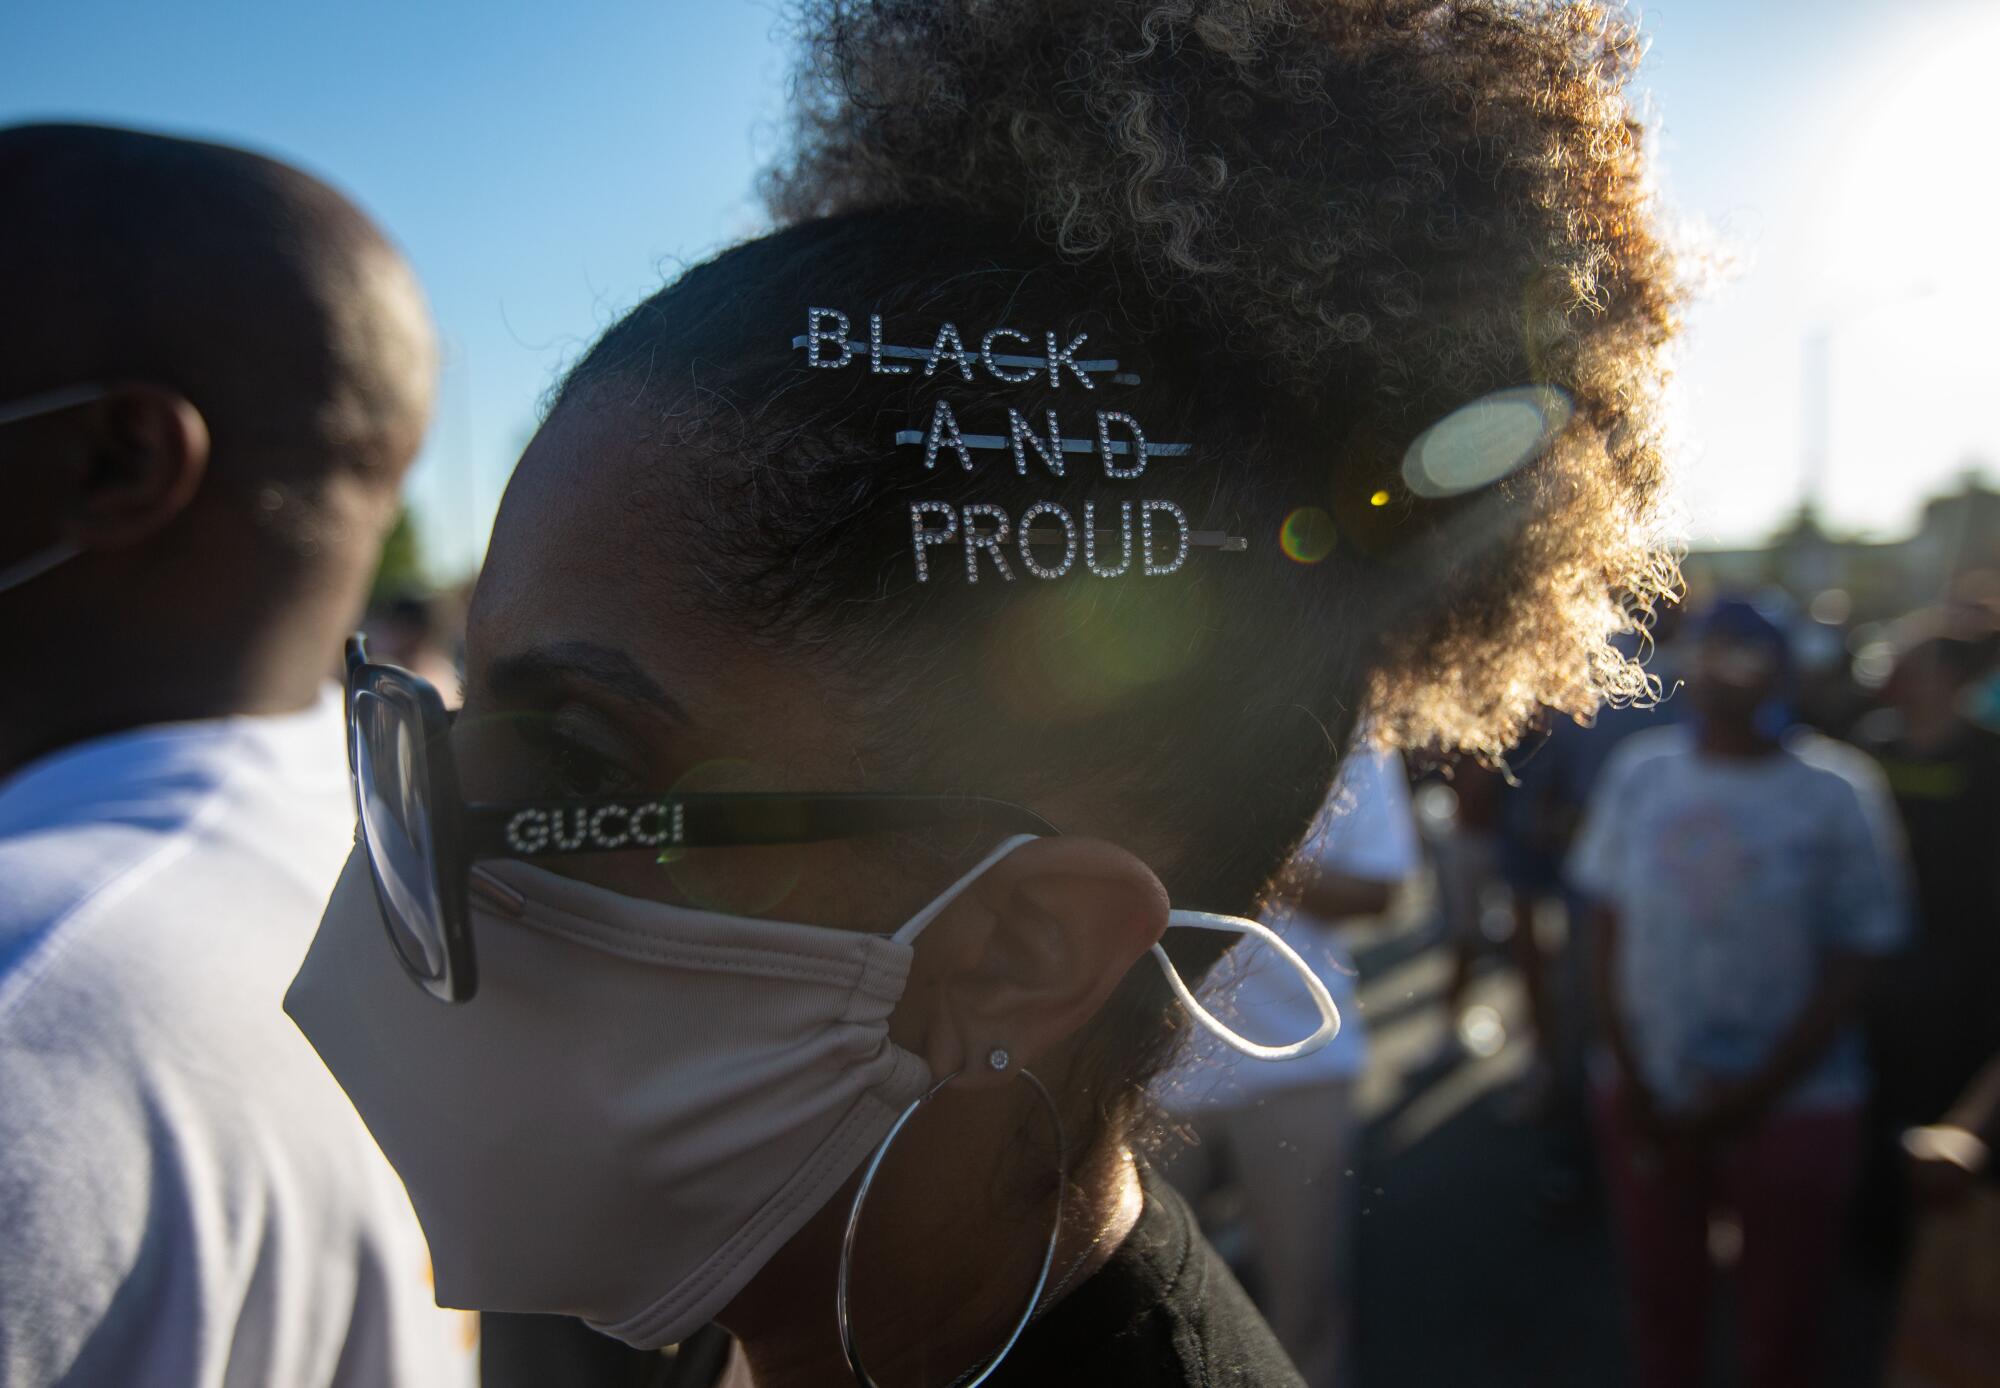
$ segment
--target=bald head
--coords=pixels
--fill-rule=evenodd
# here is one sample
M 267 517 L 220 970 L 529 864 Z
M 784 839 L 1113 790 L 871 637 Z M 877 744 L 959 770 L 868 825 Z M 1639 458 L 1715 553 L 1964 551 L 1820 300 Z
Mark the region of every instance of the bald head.
M 423 438 L 435 384 L 435 340 L 415 276 L 376 226 L 340 193 L 303 172 L 245 150 L 139 132 L 68 124 L 0 128 L 0 301 L 8 308 L 0 352 L 0 619 L 14 653 L 43 674 L 0 683 L 0 773 L 41 751 L 134 724 L 302 707 L 336 663 L 340 637 L 356 622 L 404 474 Z
M 0 400 L 83 381 L 138 380 L 176 390 L 199 410 L 211 435 L 211 477 L 311 491 L 336 474 L 375 477 L 393 486 L 421 443 L 434 386 L 435 342 L 421 291 L 407 265 L 372 222 L 340 193 L 301 171 L 247 151 L 142 132 L 78 125 L 29 125 L 0 131 L 0 301 L 9 304 L 10 331 L 0 338 Z

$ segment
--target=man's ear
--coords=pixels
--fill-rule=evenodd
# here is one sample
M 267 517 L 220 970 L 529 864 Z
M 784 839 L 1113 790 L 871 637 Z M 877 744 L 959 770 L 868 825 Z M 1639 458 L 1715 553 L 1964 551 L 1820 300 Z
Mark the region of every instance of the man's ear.
M 1003 1081 L 1079 1031 L 1168 926 L 1169 896 L 1156 875 L 1132 853 L 1104 841 L 1051 836 L 1024 844 L 992 867 L 928 926 L 918 939 L 909 992 L 921 1009 L 923 1035 L 911 1038 L 937 1076 L 964 1071 L 963 1085 Z M 1010 1062 L 1004 1073 L 991 1070 L 988 1057 L 995 1048 L 1007 1050 Z
M 79 478 L 68 509 L 67 538 L 85 549 L 109 549 L 132 545 L 163 528 L 182 512 L 199 488 L 209 461 L 210 437 L 204 420 L 194 405 L 174 391 L 148 384 L 120 383 L 79 415 Z

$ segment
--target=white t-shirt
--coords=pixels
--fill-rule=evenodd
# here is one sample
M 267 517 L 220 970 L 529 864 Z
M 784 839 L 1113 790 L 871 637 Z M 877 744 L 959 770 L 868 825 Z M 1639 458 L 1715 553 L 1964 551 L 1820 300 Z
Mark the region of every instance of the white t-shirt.
M 1168 1107 L 1185 1113 L 1204 1104 L 1241 1105 L 1267 1093 L 1292 1087 L 1354 1079 L 1366 1068 L 1367 1034 L 1355 1003 L 1355 970 L 1350 956 L 1327 922 L 1294 910 L 1265 920 L 1312 968 L 1341 1010 L 1341 1030 L 1325 1047 L 1309 1055 L 1286 1061 L 1263 1061 L 1241 1055 L 1204 1031 L 1195 1032 L 1187 1055 L 1159 1091 Z M 1346 756 L 1332 791 L 1301 851 L 1316 870 L 1394 884 L 1416 872 L 1420 851 L 1400 757 L 1360 745 Z M 1275 1045 L 1309 1036 L 1319 1027 L 1319 1012 L 1295 970 L 1265 945 L 1248 941 L 1231 949 L 1203 987 L 1218 1017 L 1252 1040 Z
M 338 689 L 306 712 L 280 717 L 227 719 L 141 729 L 75 746 L 35 762 L 0 785 L 0 1386 L 459 1388 L 476 1382 L 476 1332 L 470 1317 L 434 1307 L 426 1250 L 403 1189 L 343 1094 L 280 1007 L 354 836 Z
M 1594 791 L 1566 869 L 1575 887 L 1615 908 L 1619 922 L 1615 987 L 1639 1066 L 1659 1102 L 1674 1109 L 1692 1104 L 1712 1080 L 1740 1077 L 1761 1065 L 1806 1006 L 1829 953 L 1885 954 L 1901 947 L 1908 932 L 1907 889 L 1895 813 L 1880 771 L 1858 751 L 1810 733 L 1795 734 L 1772 755 L 1741 761 L 1698 753 L 1688 728 L 1667 727 L 1634 734 L 1612 751 Z M 1784 1098 L 1791 1109 L 1857 1105 L 1866 1094 L 1867 1074 L 1859 1029 L 1849 1026 Z

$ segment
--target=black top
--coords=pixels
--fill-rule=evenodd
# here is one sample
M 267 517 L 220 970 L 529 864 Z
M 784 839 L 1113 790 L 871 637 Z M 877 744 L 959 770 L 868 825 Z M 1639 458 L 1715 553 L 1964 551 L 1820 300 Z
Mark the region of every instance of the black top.
M 1145 1207 L 1131 1234 L 1099 1270 L 1031 1326 L 988 1383 L 1003 1388 L 1064 1385 L 1116 1385 L 1131 1388 L 1303 1388 L 1303 1381 L 1238 1282 L 1196 1227 L 1192 1214 L 1179 1194 L 1142 1164 Z
M 1033 1323 L 987 1383 L 998 1388 L 1106 1388 L 1303 1388 L 1303 1382 L 1242 1288 L 1196 1227 L 1184 1199 L 1142 1163 L 1139 1170 L 1146 1204 L 1133 1231 L 1101 1268 Z M 546 1388 L 710 1388 L 720 1377 L 727 1356 L 728 1338 L 712 1327 L 692 1338 L 674 1358 L 635 1352 L 588 1332 L 578 1323 L 538 1317 L 486 1318 L 486 1388 L 518 1384 Z M 583 1343 L 557 1344 L 565 1328 Z
M 1936 1122 L 2000 1044 L 2000 735 L 1968 725 L 1947 747 L 1920 753 L 1895 736 L 1877 740 L 1869 747 L 1883 767 L 1905 827 L 1917 900 L 1917 933 L 1912 948 L 1872 970 L 1870 1024 L 1880 1104 L 1896 1121 L 1921 1123 Z

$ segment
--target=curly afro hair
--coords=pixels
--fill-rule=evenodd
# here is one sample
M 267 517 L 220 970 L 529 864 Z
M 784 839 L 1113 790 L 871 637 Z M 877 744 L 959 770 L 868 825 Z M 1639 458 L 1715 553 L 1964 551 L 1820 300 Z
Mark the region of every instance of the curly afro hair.
M 646 410 L 659 456 L 658 497 L 638 496 L 700 559 L 685 568 L 704 609 L 783 648 L 867 721 L 866 788 L 967 790 L 1019 800 L 1146 857 L 1180 904 L 1249 913 L 1283 881 L 1358 722 L 1384 740 L 1501 755 L 1540 704 L 1585 716 L 1603 700 L 1644 696 L 1647 678 L 1611 645 L 1674 585 L 1674 563 L 1656 540 L 1663 465 L 1658 399 L 1680 286 L 1650 211 L 1638 130 L 1622 92 L 1638 53 L 1631 27 L 1599 5 L 1477 0 L 820 0 L 798 11 L 802 54 L 790 151 L 767 177 L 778 228 L 692 269 L 605 333 L 557 395 Z M 812 306 L 831 303 L 930 341 L 940 322 L 1088 335 L 1138 367 L 1114 397 L 1155 439 L 1186 442 L 1190 454 L 1144 472 L 1200 526 L 1247 537 L 1243 551 L 1203 554 L 1169 579 L 918 583 L 910 574 L 911 509 L 945 485 L 887 442 L 945 398 L 968 421 L 1075 409 L 1080 390 L 920 373 L 809 370 L 794 345 Z M 1082 1038 L 1081 1076 L 1104 1132 L 1123 1133 L 1180 1036 L 1179 1010 L 1154 970 L 1130 973 Z M 1482 485 L 1426 489 L 1410 479 L 1427 432 L 1479 402 L 1526 391 L 1550 402 L 1543 428 Z M 1003 464 L 948 471 L 954 498 L 1017 516 L 1058 494 L 1074 516 L 1133 496 L 1086 466 L 1053 476 Z M 1221 953 L 1214 935 L 1175 930 L 1165 946 L 1191 978 Z M 1307 518 L 1312 545 L 1280 543 L 1286 518 Z
M 1575 415 L 1551 448 L 1502 483 L 1503 516 L 1394 495 L 1399 521 L 1432 541 L 1399 549 L 1405 580 L 1367 699 L 1377 735 L 1394 742 L 1502 753 L 1540 704 L 1575 715 L 1650 693 L 1645 675 L 1607 642 L 1673 593 L 1677 568 L 1661 544 L 1663 355 L 1684 289 L 1653 216 L 1639 127 L 1624 92 L 1641 48 L 1633 25 L 1602 4 L 1465 0 L 1186 0 L 1149 4 L 1078 0 L 825 0 L 799 10 L 805 47 L 790 155 L 767 176 L 768 203 L 785 223 L 868 209 L 921 206 L 987 218 L 1005 209 L 1060 256 L 1102 268 L 1116 318 L 1144 335 L 1201 325 L 1283 391 L 1370 401 L 1365 438 L 1392 455 L 1449 409 L 1497 388 L 1533 383 L 1566 391 Z

